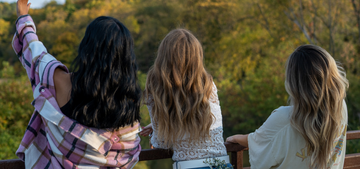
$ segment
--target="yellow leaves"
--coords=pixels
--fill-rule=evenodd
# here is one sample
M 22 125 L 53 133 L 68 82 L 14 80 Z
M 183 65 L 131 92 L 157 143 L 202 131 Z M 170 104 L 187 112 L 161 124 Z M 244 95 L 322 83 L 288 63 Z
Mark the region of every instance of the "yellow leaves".
M 61 34 L 60 34 L 57 39 L 56 42 L 57 43 L 61 43 L 59 42 L 64 43 L 70 45 L 76 45 L 78 43 L 78 39 L 75 33 L 73 32 L 65 32 Z
M 72 61 L 76 56 L 76 48 L 78 45 L 80 41 L 80 40 L 77 35 L 73 32 L 66 31 L 58 36 L 53 47 L 52 46 L 51 52 L 55 57 L 67 66 L 70 66 L 70 64 Z
M 213 2 L 207 1 L 209 2 L 202 2 L 197 4 L 198 6 L 205 7 L 235 7 L 236 5 L 235 3 L 227 2 Z
M 98 7 L 99 6 L 103 5 L 104 2 L 100 0 L 91 0 L 88 4 L 87 2 L 86 8 Z
M 41 41 L 44 41 L 46 46 L 50 43 L 53 43 L 54 39 L 55 36 L 56 38 L 59 34 L 59 33 L 63 32 L 68 29 L 68 23 L 65 22 L 65 20 L 57 20 L 53 21 L 45 21 L 39 22 L 41 23 L 37 25 L 37 34 L 38 34 Z
M 138 24 L 138 20 L 133 16 L 128 16 L 124 21 L 125 26 L 132 32 L 136 33 L 136 34 L 140 32 L 140 25 Z
M 78 28 L 81 26 L 79 25 L 84 25 L 85 22 L 87 25 L 90 20 L 89 13 L 90 13 L 90 9 L 81 9 L 76 11 L 72 14 L 72 15 L 70 20 L 72 24 L 73 27 Z
M 0 18 L 0 36 L 2 35 L 6 35 L 10 32 L 8 32 L 10 26 L 10 22 L 4 20 Z
M 65 20 L 67 16 L 67 12 L 62 9 L 60 9 L 54 6 L 49 6 L 44 9 L 45 10 L 40 10 L 41 12 L 39 13 L 44 13 L 45 11 L 46 15 L 46 20 L 50 22 L 56 20 Z M 38 10 L 33 10 L 36 11 Z

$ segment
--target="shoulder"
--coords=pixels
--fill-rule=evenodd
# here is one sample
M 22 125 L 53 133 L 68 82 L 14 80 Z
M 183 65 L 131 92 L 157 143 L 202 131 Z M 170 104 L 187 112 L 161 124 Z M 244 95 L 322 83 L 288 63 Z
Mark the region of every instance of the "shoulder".
M 212 81 L 211 92 L 209 99 L 209 101 L 215 103 L 219 104 L 218 95 L 217 93 L 218 91 L 214 81 Z
M 212 92 L 216 94 L 217 92 L 217 87 L 214 81 L 212 81 Z
M 60 68 L 56 68 L 53 75 L 55 91 L 56 95 L 56 99 L 60 107 L 64 105 L 69 101 L 70 97 L 70 93 L 72 88 L 71 79 L 71 74 L 67 72 Z
M 60 68 L 56 68 L 54 72 L 54 75 L 53 75 L 55 86 L 59 87 L 63 87 L 62 86 L 70 83 L 71 85 L 71 82 L 70 73 L 68 73 L 62 69 Z
M 285 129 L 291 126 L 290 123 L 290 117 L 292 110 L 292 106 L 281 106 L 273 111 L 266 121 L 263 124 L 260 128 L 258 128 L 255 132 L 250 134 L 250 135 L 260 137 L 266 140 L 271 139 L 275 137 L 280 133 L 281 133 L 285 130 L 282 129 Z
M 290 124 L 290 117 L 293 110 L 293 107 L 291 106 L 282 106 L 274 110 L 268 118 L 263 125 L 267 126 L 265 127 L 270 127 L 280 129 L 284 127 L 288 124 Z
M 290 120 L 290 116 L 293 110 L 293 106 L 282 106 L 274 110 L 271 114 L 269 118 L 271 117 L 272 118 L 276 118 L 280 120 L 286 121 Z
M 348 122 L 348 115 L 347 106 L 345 100 L 343 100 L 343 104 L 342 107 L 343 105 L 342 110 L 342 117 L 343 117 L 341 122 L 344 124 L 347 124 Z

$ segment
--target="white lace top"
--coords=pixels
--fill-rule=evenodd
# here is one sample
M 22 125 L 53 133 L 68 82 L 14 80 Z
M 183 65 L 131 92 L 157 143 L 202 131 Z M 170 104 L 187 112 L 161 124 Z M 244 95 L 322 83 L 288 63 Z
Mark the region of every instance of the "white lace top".
M 209 98 L 211 111 L 215 118 L 210 128 L 210 136 L 211 138 L 204 141 L 193 141 L 189 140 L 186 136 L 181 140 L 178 141 L 172 148 L 174 152 L 172 159 L 175 161 L 181 161 L 206 158 L 213 157 L 225 156 L 227 154 L 226 149 L 224 145 L 223 133 L 222 120 L 222 116 L 218 97 L 217 93 L 217 89 L 215 83 L 213 83 L 213 93 L 210 99 Z M 154 128 L 153 133 L 151 140 L 152 145 L 157 148 L 165 148 L 162 143 L 157 141 L 157 135 L 158 131 Z M 156 125 L 156 121 L 153 120 L 151 111 L 154 103 L 149 102 L 147 106 L 149 111 L 151 121 L 153 125 Z

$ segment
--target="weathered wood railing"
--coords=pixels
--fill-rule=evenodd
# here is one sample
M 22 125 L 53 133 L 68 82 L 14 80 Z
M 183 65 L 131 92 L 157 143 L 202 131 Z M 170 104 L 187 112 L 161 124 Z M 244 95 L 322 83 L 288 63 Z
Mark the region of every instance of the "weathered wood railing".
M 238 144 L 226 143 L 225 142 L 226 149 L 227 147 L 227 152 L 230 152 L 231 164 L 233 164 L 235 169 L 243 169 L 243 151 L 248 149 Z M 140 156 L 140 161 L 156 160 L 170 158 L 172 157 L 172 152 L 168 150 L 160 149 L 146 149 L 141 151 Z M 359 153 L 351 154 L 347 154 L 345 160 L 344 169 L 359 169 L 360 167 L 360 151 Z M 0 169 L 23 169 L 25 168 L 24 163 L 20 160 L 16 159 L 13 159 L 9 160 L 0 160 Z M 347 134 L 347 140 L 360 139 L 360 130 L 355 130 L 357 131 L 348 131 Z M 170 165 L 169 168 L 171 168 Z M 245 167 L 248 168 L 250 167 Z
M 230 160 L 235 169 L 243 169 L 243 151 L 246 150 L 247 150 L 247 148 L 238 144 L 236 144 L 225 142 L 225 144 L 227 151 L 231 153 Z M 140 154 L 140 161 L 156 160 L 161 159 L 171 158 L 172 156 L 172 152 L 168 150 L 160 149 L 144 149 L 146 150 L 142 150 Z
M 231 153 L 230 160 L 231 160 L 231 164 L 233 164 L 235 169 L 243 169 L 243 151 L 247 149 L 247 148 L 238 144 L 228 143 L 226 141 L 225 145 L 227 149 L 228 150 L 226 151 Z M 141 151 L 139 158 L 140 161 L 144 161 L 155 160 L 171 158 L 172 156 L 172 152 L 168 150 L 162 149 L 158 149 L 154 148 L 156 149 L 145 149 Z M 17 159 L 13 159 L 9 160 L 0 160 L 0 169 L 23 169 L 25 168 L 24 164 L 21 160 Z
M 352 154 L 347 154 L 345 158 L 344 167 L 344 169 L 359 169 L 360 167 L 360 152 Z M 347 140 L 349 140 L 360 139 L 360 130 L 356 130 L 352 131 L 347 131 Z

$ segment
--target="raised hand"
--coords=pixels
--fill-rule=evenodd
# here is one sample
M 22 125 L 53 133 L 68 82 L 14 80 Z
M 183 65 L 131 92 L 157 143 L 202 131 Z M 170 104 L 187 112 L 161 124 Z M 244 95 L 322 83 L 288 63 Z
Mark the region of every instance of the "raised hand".
M 28 4 L 28 0 L 18 0 L 17 3 L 17 15 L 18 17 L 24 15 L 28 14 L 30 7 L 31 3 Z

